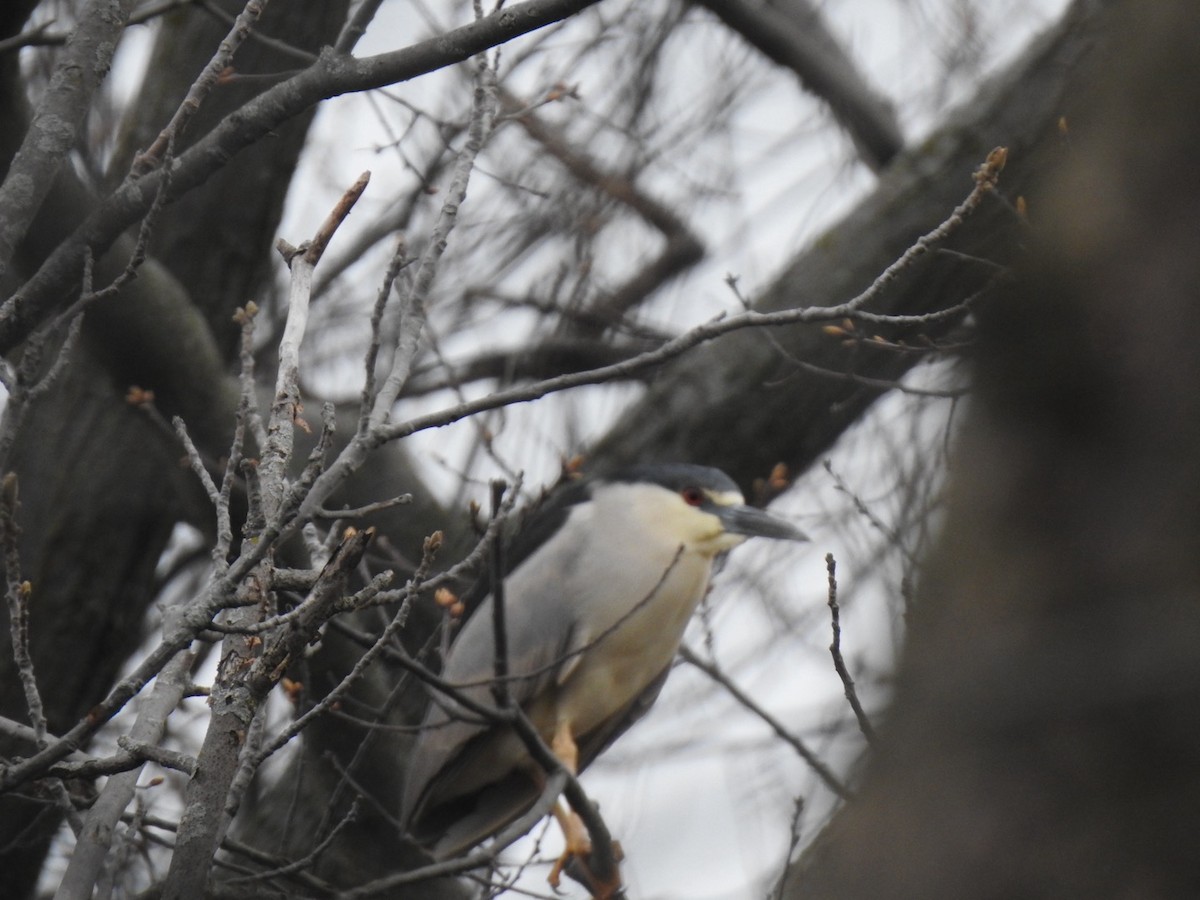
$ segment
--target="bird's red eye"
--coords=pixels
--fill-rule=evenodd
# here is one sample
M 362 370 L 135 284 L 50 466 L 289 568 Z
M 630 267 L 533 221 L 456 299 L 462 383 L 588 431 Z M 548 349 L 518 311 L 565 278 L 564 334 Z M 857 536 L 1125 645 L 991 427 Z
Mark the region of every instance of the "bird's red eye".
M 690 486 L 685 488 L 681 492 L 681 497 L 689 505 L 697 507 L 702 505 L 704 501 L 704 494 L 699 488 Z

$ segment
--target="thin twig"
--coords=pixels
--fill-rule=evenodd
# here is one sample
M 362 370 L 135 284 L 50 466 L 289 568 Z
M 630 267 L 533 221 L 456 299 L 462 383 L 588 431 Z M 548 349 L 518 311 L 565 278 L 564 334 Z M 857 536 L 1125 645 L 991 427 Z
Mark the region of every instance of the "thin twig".
M 611 834 L 597 807 L 589 798 L 574 774 L 568 770 L 542 738 L 524 711 L 517 707 L 512 707 L 513 726 L 529 753 L 548 775 L 563 774 L 566 778 L 562 792 L 572 809 L 583 821 L 592 844 L 591 853 L 585 862 L 587 870 L 602 883 L 610 882 L 617 872 L 618 860 Z
M 971 391 L 966 387 L 945 389 L 912 387 L 894 379 L 882 379 L 864 376 L 854 372 L 835 371 L 792 357 L 791 363 L 804 372 L 821 377 L 845 382 L 882 392 L 896 391 L 909 396 L 923 397 L 939 399 L 957 399 L 968 395 Z
M 197 79 L 190 87 L 186 96 L 168 123 L 159 134 L 149 148 L 135 156 L 131 169 L 132 176 L 136 178 L 156 167 L 169 146 L 182 135 L 189 121 L 199 110 L 204 100 L 218 82 L 223 72 L 228 69 L 237 50 L 249 34 L 265 8 L 269 0 L 247 0 L 246 5 L 236 19 L 230 31 L 221 42 L 216 52 Z
M 222 496 L 206 467 L 198 449 L 192 440 L 187 430 L 186 425 L 181 417 L 175 416 L 171 419 L 177 436 L 184 447 L 190 466 L 199 479 L 207 495 L 217 510 L 221 508 Z
M 549 776 L 541 794 L 530 810 L 500 832 L 486 848 L 476 850 L 467 855 L 377 879 L 355 888 L 333 894 L 335 900 L 358 900 L 386 894 L 394 888 L 491 866 L 503 851 L 529 832 L 541 819 L 548 815 L 565 788 L 570 775 L 560 767 Z
M 962 226 L 968 216 L 978 208 L 985 198 L 993 193 L 1007 160 L 1007 148 L 995 147 L 973 175 L 975 186 L 964 201 L 958 205 L 946 219 L 932 230 L 919 238 L 895 261 L 876 277 L 866 293 L 871 298 L 886 289 L 903 271 L 912 266 L 917 258 L 934 249 Z
M 257 401 L 257 383 L 255 379 L 255 330 L 259 306 L 251 301 L 234 312 L 233 320 L 241 329 L 239 382 L 240 392 L 238 423 L 243 429 L 248 428 L 258 452 L 262 452 L 267 444 L 267 433 Z M 239 456 L 245 450 L 245 438 L 235 440 L 234 448 Z M 233 450 L 227 470 L 237 471 Z
M 407 256 L 406 242 L 402 234 L 398 239 L 383 280 L 377 293 L 370 322 L 370 342 L 364 357 L 365 378 L 360 401 L 360 411 L 357 434 L 365 434 L 370 424 L 371 411 L 374 407 L 376 388 L 376 368 L 382 343 L 382 329 L 383 317 L 396 280 L 402 270 L 412 262 Z
M 311 869 L 318 858 L 333 842 L 344 829 L 355 822 L 358 817 L 358 800 L 334 828 L 305 855 L 287 863 L 259 872 L 229 879 L 223 883 L 227 885 L 235 885 L 250 882 L 260 882 L 291 875 Z
M 731 680 L 718 666 L 703 659 L 686 646 L 681 646 L 679 653 L 683 660 L 706 674 L 711 680 L 720 685 L 740 704 L 763 721 L 803 759 L 827 787 L 843 800 L 851 799 L 852 793 L 841 781 L 804 743 L 799 737 L 793 734 L 776 718 L 762 707 Z
M 87 246 L 84 253 L 84 273 L 80 295 L 75 301 L 56 317 L 56 323 L 52 328 L 61 327 L 59 323 L 76 319 L 91 306 L 117 296 L 126 285 L 137 277 L 138 272 L 145 261 L 151 237 L 167 201 L 173 180 L 174 141 L 170 140 L 166 146 L 161 176 L 156 187 L 151 204 L 141 219 L 136 240 L 123 269 L 110 283 L 102 288 L 95 289 L 92 282 L 92 274 L 95 260 L 92 248 Z
M 391 369 L 373 400 L 370 418 L 371 430 L 376 431 L 390 419 L 392 408 L 410 374 L 416 353 L 416 344 L 425 321 L 425 302 L 466 193 L 475 162 L 493 128 L 497 102 L 495 72 L 482 58 L 477 65 L 471 117 L 466 140 L 454 168 L 450 185 L 425 249 L 421 256 L 402 307 L 402 321 Z M 411 320 L 406 328 L 404 319 Z
M 252 29 L 247 36 L 247 41 L 268 48 L 305 66 L 311 66 L 318 58 L 316 54 L 283 40 L 273 38 L 256 29 Z M 250 74 L 226 70 L 222 75 L 223 80 L 227 80 L 231 83 L 276 83 L 295 74 L 295 70 L 255 74 Z M 237 19 L 214 0 L 192 0 L 196 5 L 211 17 L 229 27 L 233 26 Z
M 314 518 L 331 519 L 351 519 L 362 518 L 398 506 L 411 504 L 414 498 L 412 494 L 407 493 L 384 500 L 374 502 L 357 507 L 337 510 L 326 509 L 320 506 L 314 513 Z
M 504 584 L 505 576 L 504 541 L 497 541 L 493 544 L 489 571 L 491 592 L 494 657 L 494 678 L 491 687 L 496 704 L 500 709 L 507 709 L 512 705 L 508 684 L 509 667 L 508 662 L 508 644 Z M 491 482 L 492 518 L 501 514 L 503 507 L 503 497 L 508 484 L 498 479 Z
M 31 726 L 0 715 L 0 735 L 7 739 L 34 747 L 38 745 L 39 738 L 36 730 Z M 81 751 L 76 751 L 69 756 L 71 764 L 88 762 L 91 758 Z M 45 740 L 52 742 L 60 739 L 48 732 L 45 735 Z M 26 751 L 22 747 L 19 752 L 23 754 Z
M 844 660 L 841 650 L 840 610 L 837 599 L 836 562 L 832 553 L 827 553 L 825 559 L 828 576 L 828 605 L 831 611 L 832 643 L 829 647 L 837 673 L 843 685 L 845 695 L 856 718 L 860 730 L 869 745 L 874 746 L 876 742 L 876 734 L 861 704 L 852 678 Z
M 840 304 L 818 307 L 804 307 L 767 313 L 748 311 L 734 315 L 720 315 L 677 336 L 658 347 L 629 359 L 585 371 L 570 373 L 497 391 L 477 399 L 402 422 L 392 423 L 379 422 L 373 433 L 380 443 L 404 438 L 418 432 L 447 425 L 482 412 L 540 398 L 577 387 L 628 378 L 669 361 L 708 341 L 742 329 L 834 322 L 856 315 L 875 299 L 920 256 L 934 248 L 957 229 L 993 190 L 1004 158 L 1003 148 L 996 148 L 977 173 L 975 186 L 966 199 L 938 226 L 917 240 L 900 258 L 890 265 L 863 292 Z M 926 323 L 928 314 L 891 316 L 886 320 L 898 326 Z
M 29 648 L 29 600 L 33 590 L 32 583 L 21 579 L 21 563 L 18 545 L 20 529 L 17 523 L 18 503 L 18 480 L 16 474 L 10 472 L 4 476 L 0 488 L 0 543 L 3 553 L 5 573 L 5 591 L 8 610 L 13 661 L 23 689 L 26 707 L 38 747 L 45 747 L 47 722 Z
M 243 798 L 257 772 L 258 767 L 253 760 L 255 753 L 262 745 L 266 731 L 267 703 L 260 703 L 246 733 L 245 741 L 241 749 L 238 767 L 229 787 L 225 802 L 225 821 L 230 824 L 237 813 Z
M 854 491 L 841 475 L 834 468 L 831 459 L 824 459 L 821 465 L 833 479 L 836 489 L 850 498 L 856 510 L 877 530 L 886 538 L 889 546 L 897 548 L 914 567 L 918 562 L 897 533 L 877 516 L 866 501 Z
M 789 841 L 787 851 L 784 856 L 783 868 L 771 894 L 772 900 L 784 900 L 787 881 L 791 870 L 790 861 L 800 843 L 801 833 L 801 823 L 805 807 L 804 797 L 797 796 L 795 800 L 793 812 L 789 826 Z
M 365 190 L 370 180 L 370 171 L 364 171 L 354 183 L 346 190 L 330 212 L 304 251 L 305 259 L 313 268 L 320 261 L 334 234 L 347 217 Z
M 29 600 L 33 592 L 32 583 L 21 578 L 21 565 L 18 544 L 20 530 L 17 523 L 18 503 L 18 481 L 15 473 L 7 473 L 0 484 L 0 552 L 3 556 L 5 572 L 5 591 L 10 621 L 10 630 L 14 661 L 23 688 L 27 711 L 34 731 L 36 745 L 40 750 L 46 746 L 47 723 L 29 646 Z M 61 780 L 51 778 L 48 785 L 57 805 L 66 817 L 74 833 L 78 835 L 82 827 L 82 822 Z
M 8 462 L 18 433 L 30 409 L 63 375 L 72 358 L 81 333 L 82 317 L 64 315 L 57 318 L 31 335 L 22 351 L 20 361 L 15 367 L 9 369 L 5 384 L 8 394 L 0 423 L 0 473 L 8 471 Z M 53 361 L 45 373 L 39 376 L 38 371 L 49 346 L 58 342 L 65 329 L 65 334 L 56 350 Z M 88 277 L 86 291 L 91 291 Z
M 300 420 L 301 407 L 299 393 L 299 352 L 307 327 L 313 272 L 330 240 L 364 191 L 369 181 L 369 172 L 364 172 L 336 203 L 311 240 L 297 250 L 281 240 L 279 249 L 290 267 L 289 312 L 279 347 L 279 360 L 275 391 L 267 432 L 267 442 L 260 467 L 267 520 L 273 522 L 279 519 L 285 507 L 286 478 L 285 473 L 293 451 L 295 426 Z

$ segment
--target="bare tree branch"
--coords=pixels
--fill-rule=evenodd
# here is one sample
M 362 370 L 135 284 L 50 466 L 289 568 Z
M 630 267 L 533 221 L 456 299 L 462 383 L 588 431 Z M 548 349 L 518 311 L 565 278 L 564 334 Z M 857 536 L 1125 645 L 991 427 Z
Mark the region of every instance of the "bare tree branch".
M 80 129 L 96 91 L 107 72 L 120 37 L 135 0 L 91 0 L 81 12 L 78 23 L 56 67 L 55 73 L 0 187 L 0 275 L 6 273 L 19 243 L 27 232 L 66 156 L 75 146 Z
M 221 43 L 216 53 L 191 87 L 179 108 L 151 145 L 135 157 L 132 172 L 133 177 L 140 177 L 160 163 L 169 146 L 178 140 L 190 120 L 199 109 L 205 98 L 217 83 L 222 72 L 229 66 L 240 44 L 246 39 L 267 4 L 267 0 L 247 0 L 246 6 L 236 20 L 228 36 Z
M 93 887 L 99 879 L 112 845 L 113 830 L 134 796 L 141 770 L 142 762 L 134 768 L 111 776 L 85 818 L 65 873 L 55 895 L 56 900 L 64 900 L 92 896 Z M 135 722 L 129 733 L 129 740 L 154 747 L 161 740 L 168 719 L 184 695 L 189 685 L 189 675 L 194 656 L 185 650 L 173 657 L 156 677 L 154 688 L 139 709 Z M 179 616 L 179 607 L 176 603 L 164 612 L 165 619 Z
M 393 407 L 407 380 L 416 357 L 416 344 L 424 325 L 426 299 L 450 234 L 456 224 L 459 207 L 465 196 L 475 161 L 492 131 L 497 105 L 495 71 L 482 56 L 476 63 L 477 67 L 472 110 L 467 140 L 455 164 L 450 186 L 425 250 L 418 261 L 411 285 L 404 298 L 396 348 L 391 361 L 391 369 L 371 402 L 369 422 L 372 431 L 377 431 L 390 419 Z
M 321 100 L 347 93 L 393 84 L 465 60 L 486 49 L 579 12 L 598 0 L 528 0 L 495 12 L 475 22 L 406 49 L 359 60 L 325 54 L 314 65 L 256 97 L 172 163 L 172 195 L 177 196 L 202 183 L 241 150 L 269 134 L 272 129 Z M 161 169 L 122 186 L 48 257 L 34 277 L 0 307 L 0 353 L 10 350 L 53 309 L 60 295 L 76 278 L 85 248 L 104 249 L 149 209 L 158 181 L 165 175 Z
M 662 234 L 665 244 L 660 254 L 624 283 L 607 295 L 596 299 L 584 312 L 585 318 L 575 324 L 581 334 L 594 337 L 602 330 L 589 323 L 604 323 L 609 327 L 632 309 L 652 295 L 661 285 L 701 260 L 706 252 L 703 244 L 678 215 L 650 196 L 627 176 L 609 171 L 582 149 L 571 145 L 563 133 L 539 117 L 533 109 L 505 91 L 501 96 L 505 115 L 516 119 L 527 133 L 564 166 L 577 180 L 606 194 L 629 208 Z
M 627 378 L 676 358 L 702 344 L 727 334 L 748 329 L 835 321 L 854 317 L 888 288 L 891 283 L 942 240 L 954 232 L 993 190 L 1005 157 L 1003 148 L 996 148 L 976 173 L 976 186 L 942 223 L 921 237 L 877 276 L 870 286 L 851 299 L 829 306 L 788 309 L 767 313 L 752 310 L 732 316 L 719 316 L 674 338 L 657 348 L 623 361 L 577 373 L 569 373 L 528 385 L 515 386 L 404 422 L 382 424 L 372 433 L 379 443 L 400 439 L 420 431 L 444 425 L 481 412 L 535 399 L 572 388 Z M 929 322 L 926 313 L 912 316 L 897 314 L 886 318 L 891 324 L 899 326 Z
M 258 655 L 249 658 L 240 654 L 221 660 L 226 668 L 232 658 L 238 666 L 227 674 L 236 680 L 218 695 L 214 688 L 213 714 L 198 761 L 204 776 L 191 779 L 185 798 L 185 809 L 163 894 L 171 900 L 200 900 L 205 894 L 212 858 L 227 826 L 226 796 L 236 773 L 238 758 L 250 721 L 272 687 L 279 681 L 287 664 L 335 610 L 349 576 L 360 560 L 373 531 L 350 533 L 326 568 L 311 596 L 302 604 L 306 612 L 295 624 L 269 640 Z
M 877 741 L 876 733 L 860 702 L 853 680 L 845 663 L 841 650 L 840 608 L 837 599 L 836 562 L 832 553 L 825 556 L 828 578 L 828 605 L 831 612 L 832 642 L 829 649 L 838 675 L 843 684 L 845 696 L 855 716 L 862 734 L 869 744 L 875 745 Z
M 850 135 L 866 163 L 878 172 L 903 148 L 904 141 L 893 108 L 871 86 L 825 25 L 821 11 L 807 0 L 788 0 L 786 7 L 752 0 L 696 0 L 697 4 L 710 10 L 772 60 L 795 71 L 806 88 L 826 102 L 841 125 Z

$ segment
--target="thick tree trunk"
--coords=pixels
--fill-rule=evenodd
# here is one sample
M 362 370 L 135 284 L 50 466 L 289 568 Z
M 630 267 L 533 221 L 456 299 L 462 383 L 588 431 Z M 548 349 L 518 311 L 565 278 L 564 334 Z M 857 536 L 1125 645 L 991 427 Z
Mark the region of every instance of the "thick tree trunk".
M 1193 176 L 1200 98 L 1200 7 L 1177 0 L 1149 5 L 1127 1 L 1107 16 L 1108 50 L 1087 72 L 1088 94 L 1069 116 L 1070 151 L 1030 198 L 1032 256 L 1015 288 L 983 321 L 977 367 L 978 399 L 958 448 L 948 522 L 918 592 L 894 702 L 860 792 L 792 873 L 790 898 L 1188 897 L 1200 894 L 1200 653 L 1200 349 L 1200 254 L 1200 182 Z

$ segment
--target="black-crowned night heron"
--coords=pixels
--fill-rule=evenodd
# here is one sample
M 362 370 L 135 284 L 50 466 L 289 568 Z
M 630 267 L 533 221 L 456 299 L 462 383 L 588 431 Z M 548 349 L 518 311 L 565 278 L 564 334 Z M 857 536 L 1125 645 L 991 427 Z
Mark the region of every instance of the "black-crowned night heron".
M 575 483 L 553 499 L 531 529 L 546 536 L 540 546 L 518 564 L 504 582 L 509 694 L 570 772 L 581 770 L 651 706 L 665 681 L 688 622 L 708 588 L 714 558 L 753 536 L 805 541 L 799 529 L 746 504 L 736 484 L 720 470 L 696 465 L 666 464 L 636 466 L 610 476 Z M 511 725 L 485 720 L 450 699 L 434 697 L 412 753 L 401 813 L 413 838 L 440 859 L 454 856 L 489 838 L 532 807 L 548 779 Z M 446 658 L 442 677 L 483 706 L 495 706 L 489 681 L 495 673 L 493 613 L 490 596 L 466 622 Z M 569 845 L 563 859 L 586 856 L 591 847 L 577 816 L 556 809 Z

